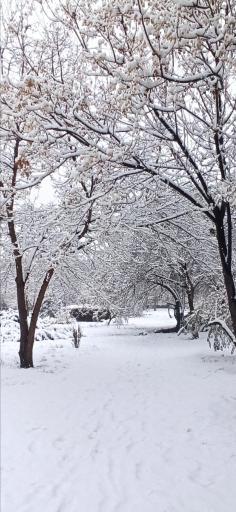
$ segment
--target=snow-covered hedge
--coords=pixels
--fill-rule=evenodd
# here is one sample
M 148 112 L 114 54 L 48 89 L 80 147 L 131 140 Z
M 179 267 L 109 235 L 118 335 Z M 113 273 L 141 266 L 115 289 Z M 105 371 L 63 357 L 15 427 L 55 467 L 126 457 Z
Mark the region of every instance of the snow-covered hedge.
M 46 340 L 63 339 L 72 338 L 73 334 L 73 325 L 66 323 L 57 323 L 51 318 L 47 317 L 45 318 L 41 318 L 38 320 L 35 339 L 38 341 Z M 1 339 L 3 342 L 8 341 L 19 341 L 20 335 L 19 321 L 18 316 L 16 312 L 12 310 L 8 310 L 0 312 L 1 334 Z
M 111 319 L 110 318 L 110 313 L 108 309 L 100 308 L 96 306 L 86 305 L 72 305 L 67 307 L 67 309 L 71 317 L 75 318 L 77 321 L 82 322 L 94 322 Z

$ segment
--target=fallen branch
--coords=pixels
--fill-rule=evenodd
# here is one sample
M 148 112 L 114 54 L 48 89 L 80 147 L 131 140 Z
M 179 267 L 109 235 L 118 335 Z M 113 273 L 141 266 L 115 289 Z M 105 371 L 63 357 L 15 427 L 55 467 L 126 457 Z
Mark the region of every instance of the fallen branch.
M 173 326 L 175 327 L 168 328 L 156 329 L 152 332 L 157 333 L 165 333 L 163 334 L 172 333 L 177 333 L 178 331 L 177 326 Z

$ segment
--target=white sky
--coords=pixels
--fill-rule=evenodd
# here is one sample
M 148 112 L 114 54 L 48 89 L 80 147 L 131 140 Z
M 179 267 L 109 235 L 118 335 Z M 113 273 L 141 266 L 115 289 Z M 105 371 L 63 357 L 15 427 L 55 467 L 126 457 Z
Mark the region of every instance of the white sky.
M 40 187 L 33 187 L 31 193 L 30 197 L 32 201 L 36 203 L 37 205 L 50 203 L 56 199 L 55 197 L 55 193 L 53 185 L 50 177 L 46 177 L 42 182 L 39 186 Z

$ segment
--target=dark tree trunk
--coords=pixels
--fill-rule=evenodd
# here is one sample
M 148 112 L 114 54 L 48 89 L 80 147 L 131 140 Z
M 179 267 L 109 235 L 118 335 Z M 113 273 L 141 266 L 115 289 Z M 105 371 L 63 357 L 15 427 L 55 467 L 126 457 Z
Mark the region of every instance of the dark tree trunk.
M 183 280 L 184 288 L 186 292 L 188 303 L 190 313 L 193 313 L 194 309 L 194 287 L 190 276 L 188 270 L 186 262 L 181 265 L 183 276 Z
M 13 248 L 13 253 L 15 261 L 16 279 L 17 302 L 20 327 L 20 351 L 19 349 L 20 365 L 23 368 L 27 368 L 33 366 L 32 355 L 32 351 L 30 355 L 28 348 L 28 337 L 29 335 L 28 316 L 25 291 L 25 283 L 22 260 L 22 254 L 19 247 L 16 228 L 15 230 L 14 213 L 14 192 L 7 203 L 6 209 L 8 221 L 8 229 L 10 238 Z M 15 187 L 18 168 L 18 163 L 20 139 L 16 138 L 13 157 L 14 161 L 12 172 L 12 190 Z
M 25 339 L 21 345 L 20 352 L 19 350 L 20 363 L 20 367 L 23 368 L 33 368 L 33 347 L 32 343 L 30 346 L 28 336 L 27 339 Z
M 16 285 L 17 287 L 17 297 L 19 318 L 20 328 L 20 348 L 19 352 L 20 362 L 20 366 L 23 368 L 27 368 L 33 366 L 32 361 L 32 357 L 28 359 L 26 352 L 27 352 L 28 338 L 29 331 L 27 315 L 27 310 L 25 298 L 25 284 L 22 277 L 22 272 L 19 272 L 19 269 L 17 269 Z M 18 267 L 18 261 L 15 266 Z
M 216 233 L 220 257 L 225 288 L 227 297 L 233 332 L 236 338 L 236 293 L 234 279 L 232 271 L 232 231 L 231 216 L 230 207 L 228 203 L 223 203 L 222 208 L 216 207 L 214 212 L 216 220 Z M 227 226 L 228 230 L 227 237 L 227 241 L 226 241 L 224 221 L 225 214 L 227 211 Z
M 15 260 L 16 278 L 17 301 L 19 318 L 20 330 L 20 351 L 19 349 L 20 366 L 23 368 L 28 368 L 33 366 L 32 353 L 29 349 L 29 342 L 28 344 L 29 335 L 28 314 L 26 300 L 25 287 L 25 283 L 23 271 L 22 259 L 22 255 L 19 248 L 17 238 L 12 212 L 13 201 L 7 210 L 8 218 L 8 226 L 10 238 L 14 248 L 13 252 Z
M 177 324 L 176 325 L 176 331 L 174 332 L 178 332 L 180 329 L 182 325 L 183 319 L 183 314 L 181 304 L 179 300 L 177 300 L 175 306 L 174 313 L 176 320 Z
M 186 292 L 187 294 L 188 304 L 190 312 L 191 313 L 195 312 L 194 311 L 194 294 L 193 289 L 187 289 Z
M 21 368 L 29 368 L 33 367 L 33 348 L 35 336 L 35 332 L 38 318 L 44 297 L 55 269 L 48 270 L 41 286 L 33 311 L 31 318 L 30 325 L 28 323 L 28 315 L 26 303 L 25 282 L 23 277 L 22 258 L 18 249 L 17 248 L 19 256 L 15 255 L 16 273 L 17 300 L 20 326 L 20 346 L 19 355 Z
M 25 287 L 26 283 L 24 278 L 22 260 L 22 255 L 18 245 L 17 237 L 13 218 L 12 213 L 13 201 L 7 210 L 8 218 L 8 226 L 10 238 L 14 248 L 13 251 L 15 260 L 16 278 L 17 300 L 19 318 L 20 330 L 20 351 L 19 349 L 20 367 L 25 368 L 33 367 L 33 359 L 32 355 L 33 345 L 30 341 L 29 332 L 30 332 L 28 322 L 28 313 L 27 309 Z
M 21 368 L 28 368 L 33 367 L 33 347 L 37 322 L 40 311 L 44 298 L 46 292 L 55 269 L 52 268 L 47 271 L 39 292 L 37 299 L 35 303 L 30 323 L 30 326 L 28 323 L 28 315 L 25 290 L 26 282 L 28 276 L 24 278 L 22 259 L 22 255 L 18 243 L 13 216 L 13 197 L 7 209 L 8 221 L 8 227 L 9 233 L 13 247 L 13 252 L 15 260 L 16 277 L 17 299 L 20 328 L 20 346 L 19 355 Z
M 20 348 L 19 352 L 20 364 L 21 368 L 28 368 L 33 367 L 33 347 L 35 335 L 35 331 L 40 310 L 49 284 L 54 272 L 52 268 L 47 271 L 39 292 L 37 299 L 35 303 L 30 323 L 30 326 L 28 323 L 28 315 L 26 297 L 26 282 L 29 275 L 25 276 L 23 270 L 22 254 L 18 243 L 17 232 L 14 220 L 14 204 L 15 194 L 13 192 L 7 203 L 6 209 L 8 221 L 8 229 L 10 238 L 12 245 L 15 262 L 16 278 L 17 300 L 20 328 Z M 19 153 L 20 139 L 16 138 L 13 157 L 14 162 L 12 170 L 12 179 L 11 183 L 13 191 L 15 187 L 18 169 L 19 159 L 18 161 Z M 86 228 L 87 230 L 91 219 L 91 207 L 89 213 L 90 216 L 87 221 Z M 80 237 L 84 236 L 84 231 L 81 232 Z
M 186 280 L 186 291 L 188 303 L 190 313 L 193 313 L 194 311 L 194 287 L 189 275 L 187 271 Z
M 23 346 L 22 355 L 20 354 L 21 367 L 28 368 L 33 366 L 33 348 L 35 337 L 35 332 L 39 315 L 44 298 L 51 279 L 54 273 L 54 269 L 49 269 L 46 274 L 42 284 L 36 301 L 34 307 L 32 314 L 27 337 L 24 342 Z
M 233 276 L 231 271 L 228 267 L 225 261 L 222 261 L 222 265 L 224 281 L 227 295 L 229 310 L 231 318 L 232 327 L 235 338 L 236 336 L 236 305 L 235 290 L 235 286 Z

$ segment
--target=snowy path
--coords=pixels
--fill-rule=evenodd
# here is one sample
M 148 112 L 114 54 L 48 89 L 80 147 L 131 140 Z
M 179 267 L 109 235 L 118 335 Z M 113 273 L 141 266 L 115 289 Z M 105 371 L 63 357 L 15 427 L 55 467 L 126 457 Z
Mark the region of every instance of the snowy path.
M 235 510 L 236 490 L 234 482 L 236 470 L 236 356 L 214 355 L 204 342 L 194 342 L 168 335 L 149 334 L 145 336 L 138 336 L 137 324 L 120 327 L 94 326 L 87 327 L 79 350 L 74 349 L 69 342 L 37 344 L 35 352 L 37 368 L 30 370 L 19 370 L 11 366 L 16 349 L 15 343 L 4 343 L 2 352 L 5 362 L 2 372 L 2 485 L 3 491 L 1 512 L 231 512 Z

